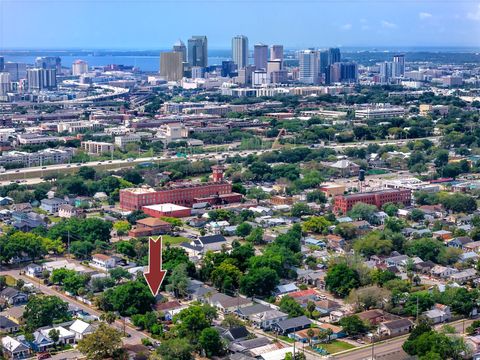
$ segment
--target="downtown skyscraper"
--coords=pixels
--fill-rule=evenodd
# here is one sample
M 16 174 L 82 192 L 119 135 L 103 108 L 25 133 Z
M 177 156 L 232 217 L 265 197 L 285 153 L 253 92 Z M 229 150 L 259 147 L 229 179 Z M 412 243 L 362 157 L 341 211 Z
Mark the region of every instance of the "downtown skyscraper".
M 233 61 L 237 66 L 238 69 L 244 69 L 248 64 L 248 38 L 243 35 L 238 35 L 232 38 L 232 57 Z
M 266 70 L 267 66 L 268 58 L 268 45 L 262 44 L 255 44 L 254 47 L 254 64 L 257 70 L 262 70 L 260 69 Z
M 193 67 L 197 66 L 202 67 L 208 67 L 208 44 L 206 36 L 192 36 L 188 41 L 188 61 L 189 65 Z

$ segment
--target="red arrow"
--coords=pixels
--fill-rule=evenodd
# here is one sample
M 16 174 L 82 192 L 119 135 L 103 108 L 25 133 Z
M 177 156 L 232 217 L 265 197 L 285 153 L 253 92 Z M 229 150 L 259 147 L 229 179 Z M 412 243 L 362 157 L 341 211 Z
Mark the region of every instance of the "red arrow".
M 149 238 L 149 265 L 148 272 L 144 272 L 144 276 L 149 287 L 154 297 L 158 294 L 160 287 L 165 277 L 166 271 L 162 270 L 162 237 L 160 236 L 156 238 L 152 237 Z

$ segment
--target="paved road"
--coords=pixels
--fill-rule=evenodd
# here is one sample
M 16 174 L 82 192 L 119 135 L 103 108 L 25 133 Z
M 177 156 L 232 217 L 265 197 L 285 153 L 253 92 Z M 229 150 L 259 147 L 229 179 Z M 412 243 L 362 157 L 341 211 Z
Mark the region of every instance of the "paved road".
M 374 346 L 374 351 L 375 359 L 388 359 L 389 356 L 396 354 L 405 354 L 402 349 L 402 346 L 408 336 L 401 336 L 403 337 L 394 338 L 375 345 Z M 364 360 L 372 358 L 372 348 L 370 344 L 368 346 L 347 352 L 334 356 L 334 360 Z M 457 334 L 463 334 L 465 329 L 475 320 L 466 319 L 447 324 L 454 327 Z M 441 324 L 434 327 L 438 330 L 442 328 L 445 324 Z
M 9 270 L 0 272 L 0 275 L 9 275 L 17 279 L 21 279 L 27 282 L 32 283 L 46 295 L 54 295 L 71 304 L 93 315 L 100 317 L 102 312 L 95 309 L 68 296 L 63 293 L 42 284 L 34 281 L 32 278 L 19 274 L 19 270 Z M 125 327 L 125 332 L 130 336 L 124 338 L 124 344 L 140 344 L 142 338 L 147 338 L 152 339 L 142 332 L 135 329 L 131 327 L 127 324 Z M 118 320 L 114 323 L 119 330 L 123 331 L 124 326 L 123 321 Z

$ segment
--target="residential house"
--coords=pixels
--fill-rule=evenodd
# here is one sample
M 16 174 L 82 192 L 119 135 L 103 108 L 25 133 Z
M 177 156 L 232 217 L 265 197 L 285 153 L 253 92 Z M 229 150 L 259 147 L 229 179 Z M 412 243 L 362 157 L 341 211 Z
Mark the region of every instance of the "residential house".
M 466 252 L 461 254 L 460 255 L 458 261 L 463 263 L 464 262 L 477 262 L 480 257 L 480 255 L 475 252 Z
M 466 283 L 467 281 L 472 280 L 478 278 L 478 276 L 476 270 L 472 268 L 471 268 L 458 272 L 454 273 L 449 276 L 450 280 L 460 284 Z
M 385 313 L 381 310 L 377 309 L 372 309 L 374 310 L 369 310 L 356 314 L 362 321 L 367 322 L 372 325 L 377 325 L 384 321 L 385 321 L 386 317 Z
M 432 276 L 440 278 L 447 278 L 451 275 L 457 272 L 458 272 L 458 270 L 454 268 L 442 266 L 441 265 L 437 265 L 433 267 L 430 272 Z
M 254 315 L 259 314 L 272 309 L 270 306 L 265 305 L 256 303 L 252 305 L 240 308 L 235 311 L 238 315 L 241 318 L 245 320 Z
M 69 204 L 68 203 L 68 201 L 63 199 L 57 198 L 53 198 L 49 199 L 42 199 L 41 202 L 40 208 L 50 214 L 57 214 L 61 205 Z
M 432 232 L 432 236 L 441 240 L 447 240 L 451 239 L 453 234 L 451 231 L 443 230 L 440 230 Z
M 0 334 L 12 333 L 16 332 L 20 329 L 20 325 L 17 323 L 2 315 L 0 315 Z
M 222 333 L 222 337 L 226 339 L 231 342 L 237 342 L 242 341 L 247 339 L 250 335 L 249 331 L 247 330 L 245 326 L 239 326 L 232 328 L 228 329 Z
M 220 293 L 216 293 L 211 296 L 208 300 L 209 304 L 221 310 L 224 314 L 232 312 L 240 308 L 252 305 L 254 303 L 250 300 L 242 297 L 236 296 L 238 297 L 233 297 Z
M 114 268 L 116 265 L 116 261 L 114 257 L 103 254 L 96 254 L 92 255 L 92 260 L 90 261 L 90 265 L 97 268 L 107 271 Z
M 447 246 L 450 247 L 461 249 L 463 249 L 463 246 L 469 243 L 473 242 L 473 241 L 470 237 L 464 236 L 460 237 L 457 237 L 452 239 L 447 242 Z
M 381 336 L 391 337 L 396 336 L 402 335 L 410 332 L 414 325 L 412 321 L 408 319 L 397 319 L 395 320 L 387 321 L 380 324 L 376 332 Z
M 0 291 L 0 300 L 4 300 L 7 304 L 11 306 L 15 306 L 23 304 L 27 302 L 28 300 L 28 296 L 27 294 L 16 289 L 11 287 L 7 287 Z
M 274 323 L 271 327 L 276 333 L 283 335 L 287 335 L 291 333 L 311 327 L 312 321 L 304 315 L 297 317 L 291 318 Z
M 256 207 L 251 207 L 248 209 L 252 211 L 256 214 L 258 214 L 261 216 L 269 216 L 273 215 L 273 210 L 270 208 L 262 206 L 254 206 Z
M 449 321 L 451 317 L 451 314 L 450 307 L 442 304 L 435 304 L 433 308 L 423 313 L 422 316 L 423 316 L 429 320 L 432 324 L 438 324 L 444 322 Z
M 76 217 L 80 214 L 79 213 L 78 209 L 71 205 L 67 204 L 63 204 L 58 207 L 58 216 L 62 218 L 69 218 Z
M 251 350 L 265 346 L 266 346 L 272 343 L 270 339 L 266 337 L 262 336 L 256 338 L 248 340 L 243 340 L 238 342 L 234 342 L 230 343 L 228 347 L 230 351 L 237 353 L 237 354 L 242 353 L 246 353 Z
M 322 323 L 318 325 L 318 328 L 325 331 L 331 330 L 332 332 L 330 336 L 330 340 L 346 337 L 346 333 L 344 332 L 342 327 L 333 325 L 328 323 Z
M 188 253 L 190 257 L 198 256 L 204 253 L 209 250 L 214 251 L 220 251 L 227 243 L 225 237 L 217 234 L 218 235 L 212 235 L 202 236 L 197 239 L 193 240 L 189 243 L 184 242 L 179 245 Z
M 276 296 L 279 296 L 294 292 L 298 291 L 300 289 L 293 283 L 290 283 L 282 285 L 277 285 L 274 292 Z
M 14 359 L 23 359 L 29 357 L 30 351 L 29 347 L 23 343 L 9 336 L 4 336 L 6 337 L 1 338 L 1 344 L 4 354 L 7 358 Z
M 77 341 L 82 340 L 85 336 L 90 334 L 94 332 L 95 331 L 94 326 L 90 324 L 81 320 L 77 319 L 70 325 L 69 330 L 75 334 L 75 341 Z
M 273 325 L 288 318 L 288 314 L 282 312 L 282 311 L 271 309 L 270 310 L 252 315 L 249 318 L 253 325 L 264 330 L 271 330 Z
M 20 325 L 24 325 L 24 319 L 23 315 L 25 311 L 25 305 L 20 305 L 22 306 L 16 306 L 8 308 L 1 312 L 0 315 L 4 316 L 16 323 Z
M 37 264 L 33 263 L 31 263 L 25 267 L 25 273 L 27 276 L 34 277 L 38 277 L 42 275 L 43 270 L 41 266 Z
M 335 301 L 327 299 L 323 300 L 320 300 L 315 303 L 316 307 L 316 310 L 320 312 L 323 315 L 329 315 L 331 312 L 341 308 L 341 304 Z
M 209 222 L 209 223 L 205 225 L 205 230 L 210 233 L 215 234 L 219 234 L 226 228 L 230 225 L 229 222 L 225 221 L 216 221 L 212 222 Z
M 480 253 L 480 241 L 474 241 L 476 242 L 471 242 L 466 244 L 462 247 L 463 251 L 468 252 L 472 251 L 478 253 Z

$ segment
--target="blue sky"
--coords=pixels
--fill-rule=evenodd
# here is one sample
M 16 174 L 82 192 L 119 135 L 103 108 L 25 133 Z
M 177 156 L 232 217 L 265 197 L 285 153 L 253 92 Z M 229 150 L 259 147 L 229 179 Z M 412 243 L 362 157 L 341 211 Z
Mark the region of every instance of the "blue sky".
M 168 48 L 179 38 L 185 40 L 192 35 L 208 35 L 210 48 L 229 48 L 232 35 L 247 34 L 251 45 L 257 42 L 279 43 L 291 48 L 336 46 L 480 46 L 480 1 L 469 0 L 239 0 L 14 0 L 0 0 L 0 49 L 23 48 L 55 48 L 160 49 Z

